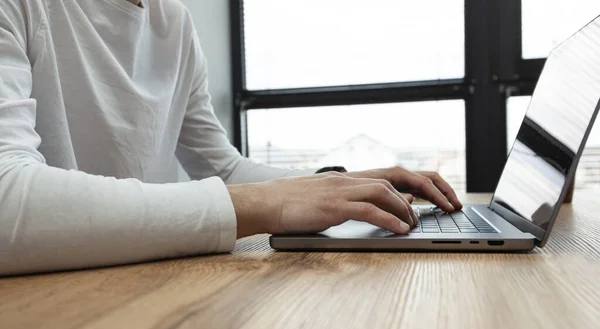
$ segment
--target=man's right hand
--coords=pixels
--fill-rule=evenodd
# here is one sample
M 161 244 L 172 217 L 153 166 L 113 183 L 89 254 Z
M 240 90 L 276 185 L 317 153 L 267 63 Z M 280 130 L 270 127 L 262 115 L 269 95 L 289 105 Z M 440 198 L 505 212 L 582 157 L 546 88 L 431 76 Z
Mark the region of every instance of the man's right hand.
M 354 178 L 335 172 L 303 177 L 277 179 L 263 183 L 232 185 L 227 187 L 231 196 L 236 213 L 238 225 L 237 232 L 238 238 L 260 233 L 310 233 L 319 232 L 343 223 L 349 219 L 366 222 L 398 234 L 405 234 L 417 223 L 417 219 L 407 198 L 395 189 L 388 181 L 379 179 Z

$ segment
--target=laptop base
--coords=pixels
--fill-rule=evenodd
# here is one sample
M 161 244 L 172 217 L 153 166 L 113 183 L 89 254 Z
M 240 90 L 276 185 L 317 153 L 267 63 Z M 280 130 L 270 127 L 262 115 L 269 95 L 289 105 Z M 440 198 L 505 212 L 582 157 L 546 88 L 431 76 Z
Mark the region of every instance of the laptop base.
M 272 236 L 270 240 L 271 247 L 277 250 L 286 251 L 371 251 L 393 251 L 397 252 L 412 251 L 444 251 L 469 252 L 484 251 L 491 252 L 526 251 L 534 249 L 535 245 L 535 238 L 525 239 L 492 239 L 480 238 L 458 239 L 430 238 L 408 239 L 399 238 L 363 239 L 349 239 L 333 238 L 318 236 L 300 236 L 296 238 L 293 236 L 287 236 L 283 238 L 276 236 Z
M 427 251 L 526 251 L 534 248 L 537 240 L 532 234 L 522 232 L 484 205 L 469 205 L 465 207 L 465 214 L 477 215 L 485 221 L 497 233 L 440 233 L 425 233 L 413 230 L 408 235 L 397 235 L 367 223 L 350 220 L 350 221 L 317 234 L 285 235 L 273 235 L 270 239 L 270 246 L 276 250 L 349 251 L 414 251 L 418 250 Z M 432 206 L 418 206 L 428 208 Z

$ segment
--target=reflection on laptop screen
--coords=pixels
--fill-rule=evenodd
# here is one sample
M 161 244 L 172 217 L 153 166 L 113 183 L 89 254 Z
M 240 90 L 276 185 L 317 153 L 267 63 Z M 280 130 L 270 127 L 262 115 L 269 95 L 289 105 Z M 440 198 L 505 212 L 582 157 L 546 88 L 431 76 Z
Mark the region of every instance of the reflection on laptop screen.
M 565 187 L 568 173 L 574 163 L 574 159 L 582 147 L 600 98 L 600 17 L 595 20 L 555 49 L 549 57 L 539 81 L 496 190 L 493 201 L 540 227 L 545 230 L 548 226 L 562 191 Z

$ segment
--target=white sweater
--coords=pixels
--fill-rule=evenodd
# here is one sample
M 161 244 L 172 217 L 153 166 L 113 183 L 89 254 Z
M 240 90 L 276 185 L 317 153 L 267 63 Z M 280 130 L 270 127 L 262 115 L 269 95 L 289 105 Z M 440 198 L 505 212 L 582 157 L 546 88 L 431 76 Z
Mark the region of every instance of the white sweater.
M 213 112 L 207 90 L 206 64 L 189 14 L 178 0 L 143 0 L 143 9 L 123 0 L 3 0 L 0 4 L 0 275 L 103 266 L 196 254 L 232 251 L 236 238 L 236 215 L 225 184 L 263 181 L 279 177 L 306 174 L 310 172 L 275 169 L 255 164 L 244 158 L 231 146 Z M 169 183 L 165 178 L 174 153 L 194 182 Z

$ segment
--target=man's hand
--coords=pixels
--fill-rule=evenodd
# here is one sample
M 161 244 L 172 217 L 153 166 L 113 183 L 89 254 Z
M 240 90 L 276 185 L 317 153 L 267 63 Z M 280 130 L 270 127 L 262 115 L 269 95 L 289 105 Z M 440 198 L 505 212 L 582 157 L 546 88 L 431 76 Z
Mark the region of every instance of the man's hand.
M 451 186 L 436 172 L 412 172 L 400 167 L 389 168 L 347 173 L 348 176 L 359 178 L 366 178 L 383 179 L 390 182 L 395 188 L 404 193 L 407 198 L 412 202 L 412 195 L 428 200 L 439 207 L 446 212 L 450 212 L 462 209 L 462 205 Z
M 238 223 L 238 238 L 259 233 L 299 233 L 318 232 L 343 223 L 349 219 L 367 222 L 399 234 L 406 234 L 417 221 L 409 202 L 387 181 L 381 179 L 355 178 L 339 173 L 326 173 L 303 177 L 278 179 L 257 184 L 232 185 L 228 187 L 236 212 Z
M 343 223 L 349 219 L 363 221 L 399 234 L 405 234 L 417 223 L 417 219 L 411 207 L 409 200 L 392 185 L 408 190 L 415 195 L 425 197 L 447 211 L 462 207 L 451 188 L 438 175 L 426 180 L 423 175 L 396 168 L 343 174 L 339 173 L 327 173 L 304 177 L 279 179 L 257 184 L 230 185 L 228 188 L 235 208 L 238 224 L 238 238 L 260 233 L 299 233 L 318 232 Z M 448 200 L 438 188 L 435 182 L 445 183 L 442 188 L 456 206 L 448 205 Z

